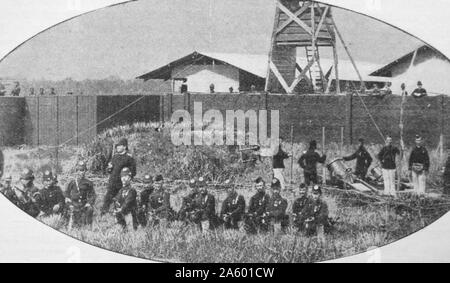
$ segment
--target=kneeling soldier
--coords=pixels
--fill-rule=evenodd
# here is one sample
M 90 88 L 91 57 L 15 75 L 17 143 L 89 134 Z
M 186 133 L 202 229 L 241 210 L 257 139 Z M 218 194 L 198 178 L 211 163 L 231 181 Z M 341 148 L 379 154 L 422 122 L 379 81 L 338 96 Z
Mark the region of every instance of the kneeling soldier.
M 192 179 L 189 184 L 189 186 L 191 190 L 189 194 L 185 197 L 183 199 L 182 206 L 179 212 L 178 211 L 178 215 L 177 219 L 180 221 L 187 222 L 195 221 L 195 214 L 198 208 L 197 208 L 196 204 L 196 200 L 198 197 L 199 193 L 196 179 Z
M 35 218 L 39 216 L 40 212 L 39 204 L 41 201 L 41 195 L 38 188 L 34 185 L 34 181 L 35 177 L 33 171 L 29 169 L 25 169 L 20 175 L 20 179 L 21 187 L 15 189 L 18 193 L 19 203 L 19 207 L 24 211 L 31 216 Z
M 96 193 L 94 188 L 94 184 L 85 177 L 87 169 L 86 162 L 80 161 L 76 166 L 77 173 L 76 177 L 68 183 L 65 193 L 67 209 L 66 216 L 69 221 L 69 229 L 74 226 L 79 227 L 85 225 L 92 225 L 93 221 L 94 207 L 96 199 Z
M 145 186 L 144 190 L 140 193 L 138 204 L 139 207 L 138 212 L 138 220 L 142 227 L 146 227 L 148 223 L 148 217 L 149 207 L 150 197 L 154 191 L 154 189 L 152 185 L 152 177 L 149 175 L 145 175 L 143 181 L 145 185 Z
M 293 222 L 294 226 L 300 231 L 302 231 L 304 227 L 304 216 L 302 215 L 303 211 L 303 210 L 306 206 L 309 200 L 309 198 L 307 194 L 307 188 L 305 184 L 301 184 L 299 190 L 299 197 L 294 201 L 292 209 L 293 217 L 294 217 Z
M 65 198 L 63 193 L 60 187 L 55 184 L 56 180 L 51 171 L 46 170 L 43 175 L 43 181 L 44 187 L 41 191 L 41 200 L 40 207 L 45 216 L 48 216 L 56 214 L 61 215 L 63 214 L 65 207 Z
M 221 212 L 221 218 L 224 222 L 225 229 L 232 229 L 239 230 L 239 223 L 242 219 L 245 212 L 245 201 L 244 197 L 238 194 L 235 189 L 235 185 L 230 185 L 228 188 L 228 196 L 224 201 L 222 205 Z
M 278 179 L 274 178 L 271 186 L 272 192 L 272 196 L 269 201 L 268 207 L 266 213 L 272 225 L 281 225 L 281 231 L 285 232 L 289 225 L 289 217 L 286 213 L 288 203 L 286 199 L 282 198 L 280 192 L 281 188 L 281 184 Z
M 9 175 L 5 175 L 4 181 L 5 179 L 5 183 L 4 185 L 0 184 L 0 192 L 10 201 L 14 204 L 14 205 L 19 206 L 20 202 L 19 203 L 19 199 L 16 194 L 16 193 L 12 187 L 11 182 L 12 184 L 12 177 Z
M 312 191 L 312 199 L 308 202 L 303 211 L 305 227 L 306 235 L 309 237 L 317 235 L 320 239 L 324 237 L 324 232 L 328 231 L 330 227 L 330 221 L 328 215 L 329 213 L 327 204 L 321 199 L 322 193 L 321 186 L 315 185 Z
M 132 173 L 126 166 L 121 172 L 121 181 L 123 186 L 115 199 L 115 214 L 118 224 L 122 226 L 125 231 L 127 229 L 127 225 L 125 217 L 131 214 L 133 229 L 137 230 L 138 226 L 137 215 L 137 194 L 136 190 L 131 187 Z
M 155 177 L 154 184 L 155 191 L 151 194 L 150 199 L 150 212 L 152 219 L 154 225 L 158 225 L 161 220 L 168 222 L 173 219 L 173 213 L 170 202 L 170 196 L 169 192 L 165 191 L 163 181 L 164 183 L 163 175 L 159 175 Z
M 202 176 L 198 181 L 199 188 L 200 192 L 198 196 L 196 201 L 197 211 L 196 223 L 197 223 L 199 229 L 203 230 L 205 229 L 204 224 L 209 223 L 209 230 L 213 230 L 215 228 L 217 219 L 216 216 L 215 203 L 215 198 L 212 194 L 208 193 L 207 184 Z
M 265 189 L 265 181 L 260 177 L 255 180 L 255 187 L 257 192 L 250 200 L 248 212 L 245 217 L 245 225 L 244 227 L 247 233 L 255 234 L 259 231 L 268 231 L 268 220 L 266 216 L 266 209 L 267 209 L 270 197 L 266 194 Z

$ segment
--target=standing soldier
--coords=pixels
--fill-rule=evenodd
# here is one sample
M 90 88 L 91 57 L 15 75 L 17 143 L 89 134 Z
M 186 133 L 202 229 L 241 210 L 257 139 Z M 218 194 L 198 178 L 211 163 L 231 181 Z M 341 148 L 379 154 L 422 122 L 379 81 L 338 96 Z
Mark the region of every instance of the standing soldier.
M 324 233 L 328 231 L 331 227 L 328 215 L 329 215 L 328 207 L 326 203 L 321 199 L 322 193 L 320 186 L 314 185 L 312 192 L 312 199 L 308 202 L 303 210 L 302 214 L 304 218 L 304 228 L 306 232 L 306 236 L 311 237 L 317 235 L 319 238 L 324 239 Z
M 2 151 L 0 148 L 0 179 L 3 175 L 4 171 L 4 156 Z
M 198 215 L 196 221 L 199 229 L 203 230 L 206 228 L 202 226 L 207 222 L 209 223 L 209 230 L 213 230 L 215 228 L 217 219 L 216 220 L 215 198 L 212 194 L 208 193 L 207 184 L 203 177 L 200 177 L 198 181 L 199 190 L 199 194 L 197 197 L 196 203 L 198 210 Z
M 198 208 L 196 205 L 196 201 L 198 197 L 199 193 L 198 187 L 196 179 L 191 179 L 189 185 L 190 189 L 190 193 L 186 196 L 184 197 L 182 202 L 182 206 L 179 212 L 178 213 L 177 219 L 180 221 L 187 222 L 194 221 L 195 219 L 195 214 Z
M 15 96 L 16 97 L 20 96 L 21 91 L 20 84 L 19 82 L 15 82 L 15 86 L 13 90 L 11 92 L 11 96 Z
M 283 173 L 284 169 L 285 169 L 284 160 L 289 158 L 291 156 L 282 150 L 282 141 L 280 138 L 278 151 L 273 157 L 273 166 L 274 178 L 278 179 L 280 181 L 281 185 L 281 189 L 284 190 L 285 188 L 285 181 Z
M 356 164 L 355 173 L 356 176 L 363 181 L 365 181 L 369 169 L 371 165 L 373 160 L 370 154 L 367 150 L 364 145 L 364 139 L 360 138 L 359 141 L 360 144 L 358 150 L 352 155 L 347 157 L 343 157 L 344 161 L 351 161 L 355 159 L 357 160 Z
M 152 177 L 149 175 L 145 175 L 144 178 L 143 183 L 144 181 L 145 186 L 144 190 L 140 193 L 138 204 L 139 209 L 138 210 L 138 220 L 142 227 L 146 227 L 148 223 L 148 216 L 149 208 L 150 196 L 154 193 L 154 189 L 152 185 Z
M 448 148 L 447 150 L 448 154 L 446 165 L 444 169 L 443 180 L 444 187 L 443 194 L 446 195 L 450 195 L 450 153 L 449 155 L 450 151 Z
M 265 189 L 265 181 L 260 177 L 255 180 L 255 188 L 257 192 L 250 200 L 248 212 L 246 216 L 245 223 L 245 229 L 247 233 L 254 234 L 260 231 L 268 231 L 268 220 L 266 216 L 266 210 L 268 206 L 270 197 L 266 194 Z
M 55 214 L 62 215 L 64 211 L 65 207 L 65 198 L 63 193 L 60 187 L 56 185 L 56 177 L 48 170 L 43 173 L 43 181 L 44 187 L 41 191 L 41 197 L 40 208 L 42 212 L 43 212 L 45 216 L 50 216 Z
M 115 199 L 115 214 L 118 224 L 122 226 L 125 232 L 127 228 L 126 216 L 131 215 L 133 228 L 134 230 L 138 230 L 137 209 L 137 194 L 136 190 L 131 187 L 131 183 L 133 174 L 129 168 L 126 167 L 121 170 L 121 182 L 123 185 L 122 189 L 120 190 Z
M 110 174 L 109 182 L 106 195 L 105 195 L 102 209 L 101 214 L 103 215 L 108 212 L 113 199 L 115 197 L 122 187 L 121 177 L 121 173 L 122 169 L 127 168 L 129 169 L 131 174 L 131 178 L 134 178 L 136 174 L 136 163 L 134 159 L 128 151 L 128 143 L 127 139 L 123 138 L 119 142 L 116 147 L 117 154 L 114 155 L 111 162 L 108 166 L 108 171 Z
M 154 225 L 158 225 L 162 219 L 166 223 L 172 220 L 173 214 L 170 201 L 170 194 L 165 190 L 164 185 L 164 179 L 162 175 L 155 176 L 154 185 L 155 191 L 151 194 L 150 199 L 150 212 L 152 219 Z
M 87 166 L 84 161 L 80 161 L 76 167 L 77 173 L 76 178 L 69 182 L 66 188 L 65 194 L 68 211 L 66 216 L 69 220 L 69 227 L 75 226 L 78 227 L 85 225 L 92 225 L 93 221 L 94 207 L 96 199 L 96 194 L 93 183 L 85 177 L 87 170 Z
M 0 193 L 1 193 L 10 201 L 14 204 L 14 205 L 19 206 L 19 199 L 16 194 L 13 188 L 12 187 L 12 177 L 9 175 L 5 175 L 4 181 L 5 179 L 5 183 L 4 185 L 0 184 Z
M 293 220 L 293 225 L 299 230 L 297 231 L 302 231 L 304 228 L 304 222 L 305 218 L 302 214 L 309 200 L 307 187 L 305 184 L 301 184 L 299 188 L 299 196 L 294 202 L 292 207 L 292 211 L 294 219 Z
M 285 232 L 289 225 L 289 217 L 286 213 L 287 206 L 288 204 L 287 200 L 282 197 L 280 193 L 281 187 L 280 181 L 277 178 L 273 179 L 271 187 L 272 191 L 272 195 L 269 201 L 266 213 L 271 223 L 277 225 L 281 225 L 282 232 Z
M 20 179 L 21 187 L 15 190 L 19 192 L 18 196 L 20 204 L 19 207 L 28 214 L 36 219 L 40 213 L 39 203 L 41 202 L 41 196 L 38 188 L 34 186 L 34 181 L 35 177 L 33 171 L 29 169 L 24 169 L 20 175 Z
M 305 151 L 299 160 L 298 163 L 303 170 L 304 170 L 304 174 L 305 184 L 308 186 L 312 184 L 318 184 L 317 163 L 325 163 L 326 155 L 320 156 L 318 152 L 316 152 L 317 146 L 317 141 L 311 141 L 308 151 Z
M 416 134 L 416 141 L 415 139 L 416 147 L 412 151 L 409 160 L 409 171 L 411 171 L 412 176 L 412 180 L 415 193 L 419 195 L 424 195 L 426 190 L 426 177 L 430 167 L 430 160 L 428 152 L 426 148 L 422 145 L 423 141 L 422 137 Z
M 232 229 L 239 230 L 239 223 L 242 219 L 245 212 L 245 200 L 243 196 L 238 194 L 235 189 L 235 187 L 232 183 L 231 185 L 227 181 L 228 189 L 228 194 L 227 198 L 223 202 L 220 215 L 222 220 L 224 221 L 224 225 L 225 229 Z
M 383 174 L 384 184 L 384 195 L 396 196 L 395 182 L 396 164 L 396 155 L 400 155 L 400 150 L 392 145 L 392 137 L 387 135 L 386 140 L 386 146 L 382 148 L 382 149 L 378 155 L 378 158 L 381 164 Z

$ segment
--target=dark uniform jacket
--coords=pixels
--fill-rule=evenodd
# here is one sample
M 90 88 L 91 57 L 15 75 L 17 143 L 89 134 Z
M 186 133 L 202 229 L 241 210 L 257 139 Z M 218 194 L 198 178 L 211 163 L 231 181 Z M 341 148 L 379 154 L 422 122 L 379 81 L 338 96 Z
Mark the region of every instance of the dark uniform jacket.
M 168 217 L 170 212 L 171 212 L 170 195 L 168 192 L 162 191 L 157 191 L 153 193 L 152 193 L 150 197 L 150 207 L 154 214 L 161 217 Z
M 358 174 L 359 173 L 367 173 L 368 167 L 369 169 L 373 160 L 368 151 L 363 147 L 361 147 L 352 155 L 344 158 L 345 161 L 350 161 L 355 159 L 357 160 L 355 172 Z
M 216 214 L 215 203 L 215 197 L 211 194 L 206 194 L 206 195 L 199 193 L 197 197 L 196 204 L 197 208 L 200 210 L 201 214 L 201 220 L 213 220 Z
M 150 186 L 146 188 L 140 193 L 139 202 L 138 204 L 141 209 L 148 210 L 149 207 L 150 197 L 153 194 L 154 190 L 153 186 Z
M 427 92 L 426 89 L 422 88 L 421 89 L 417 88 L 418 89 L 415 89 L 411 95 L 414 97 L 418 98 L 422 97 L 427 96 Z
M 309 199 L 307 196 L 302 196 L 304 197 L 297 198 L 294 202 L 292 208 L 292 213 L 295 215 L 301 214 L 301 213 L 306 205 Z
M 253 214 L 256 216 L 260 216 L 267 212 L 266 211 L 266 210 L 269 204 L 270 197 L 267 194 L 258 192 L 258 193 L 253 196 L 250 200 L 248 212 L 249 214 Z
M 232 196 L 228 196 L 224 201 L 222 205 L 221 212 L 221 216 L 228 215 L 232 218 L 240 218 L 245 212 L 245 200 L 243 196 L 237 194 L 237 193 Z
M 289 155 L 282 150 L 281 145 L 276 155 L 273 156 L 273 169 L 285 169 L 284 160 L 289 158 Z
M 67 185 L 65 193 L 65 197 L 71 200 L 73 205 L 78 208 L 82 208 L 89 204 L 94 207 L 96 199 L 96 193 L 94 188 L 94 184 L 90 181 L 84 178 L 80 180 L 73 180 Z
M 396 159 L 396 155 L 399 155 L 400 153 L 399 149 L 391 145 L 390 146 L 386 146 L 382 148 L 382 149 L 378 155 L 378 158 L 380 161 L 383 169 L 392 170 L 396 169 L 396 165 L 395 161 Z
M 2 177 L 4 173 L 4 156 L 2 151 L 0 149 L 0 177 Z
M 409 163 L 409 170 L 411 170 L 414 163 L 418 163 L 423 165 L 425 171 L 428 171 L 430 166 L 430 160 L 428 152 L 425 147 L 422 146 L 418 147 L 416 146 L 412 151 L 410 156 Z
M 119 207 L 118 206 L 119 211 L 122 215 L 126 215 L 130 213 L 135 213 L 137 208 L 137 194 L 136 190 L 130 187 L 126 188 L 122 188 L 116 197 L 116 201 Z
M 444 178 L 444 185 L 449 186 L 450 186 L 450 158 L 448 158 L 446 164 L 444 171 L 443 180 Z
M 287 200 L 281 197 L 281 195 L 279 196 L 272 196 L 269 201 L 268 205 L 267 210 L 268 213 L 271 218 L 277 221 L 282 220 L 286 215 L 286 211 L 288 204 Z
M 327 225 L 328 221 L 328 216 L 329 212 L 328 210 L 328 206 L 325 202 L 320 199 L 316 201 L 312 199 L 310 199 L 306 204 L 302 212 L 303 220 L 310 224 L 311 225 L 315 226 L 320 225 Z
M 121 184 L 121 178 L 120 174 L 122 170 L 122 169 L 126 167 L 130 169 L 133 179 L 136 174 L 136 163 L 134 159 L 129 153 L 124 153 L 126 154 L 118 154 L 114 155 L 111 162 L 113 167 L 110 170 L 110 175 L 111 173 L 109 180 L 110 184 L 114 183 L 119 184 Z
M 54 213 L 62 213 L 64 209 L 65 203 L 65 197 L 60 187 L 58 186 L 50 186 L 52 187 L 42 189 L 40 193 L 41 193 L 41 197 L 40 206 L 41 211 L 48 215 L 50 215 Z M 53 212 L 53 207 L 57 205 L 61 206 L 57 212 Z
M 26 212 L 26 213 L 35 218 L 40 215 L 40 209 L 39 204 L 41 201 L 41 195 L 38 188 L 33 185 L 30 186 L 30 187 L 19 189 L 17 187 L 16 191 L 18 192 L 19 203 L 20 203 L 19 207 Z
M 324 155 L 321 157 L 315 150 L 311 149 L 307 150 L 309 151 L 304 152 L 304 153 L 299 160 L 298 163 L 303 170 L 308 173 L 317 173 L 317 163 L 324 163 L 326 159 L 326 156 Z
M 14 204 L 14 205 L 19 206 L 19 199 L 16 194 L 13 188 L 9 188 L 1 187 L 1 183 L 0 186 L 0 193 L 1 193 L 10 201 Z

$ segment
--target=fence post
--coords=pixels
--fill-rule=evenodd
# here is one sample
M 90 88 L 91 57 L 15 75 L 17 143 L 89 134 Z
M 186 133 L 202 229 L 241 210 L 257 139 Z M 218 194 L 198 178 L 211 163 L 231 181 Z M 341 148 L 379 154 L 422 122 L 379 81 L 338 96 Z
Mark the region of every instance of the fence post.
M 165 113 L 164 109 L 165 103 L 165 94 L 161 94 L 163 95 L 160 95 L 160 105 L 159 109 L 160 113 L 160 124 L 163 124 L 165 121 Z
M 187 91 L 184 95 L 184 107 L 186 111 L 191 114 L 190 104 L 191 102 L 191 94 L 188 92 Z
M 168 96 L 167 110 L 168 118 L 169 122 L 171 119 L 171 117 L 173 113 L 173 93 L 169 93 Z
M 76 106 L 76 142 L 77 148 L 79 145 L 79 96 L 76 96 L 76 102 L 75 100 Z
M 346 121 L 345 125 L 346 131 L 346 139 L 348 143 L 348 144 L 352 145 L 353 143 L 353 93 L 350 92 L 345 95 L 347 96 L 346 103 Z

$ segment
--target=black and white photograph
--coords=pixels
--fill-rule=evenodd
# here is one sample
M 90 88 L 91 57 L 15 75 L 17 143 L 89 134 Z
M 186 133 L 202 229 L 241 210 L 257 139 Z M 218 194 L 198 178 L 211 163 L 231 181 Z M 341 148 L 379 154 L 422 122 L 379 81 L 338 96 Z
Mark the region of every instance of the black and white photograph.
M 368 15 L 322 2 L 290 0 L 138 0 L 126 2 L 105 1 L 105 7 L 62 20 L 5 52 L 0 65 L 0 196 L 12 204 L 12 210 L 77 241 L 115 253 L 145 260 L 174 263 L 316 263 L 369 253 L 368 262 L 383 262 L 380 248 L 403 240 L 440 220 L 450 209 L 450 59 L 441 51 L 417 36 Z M 63 0 L 69 9 L 75 9 L 85 1 Z M 385 1 L 372 0 L 365 3 L 379 10 Z

